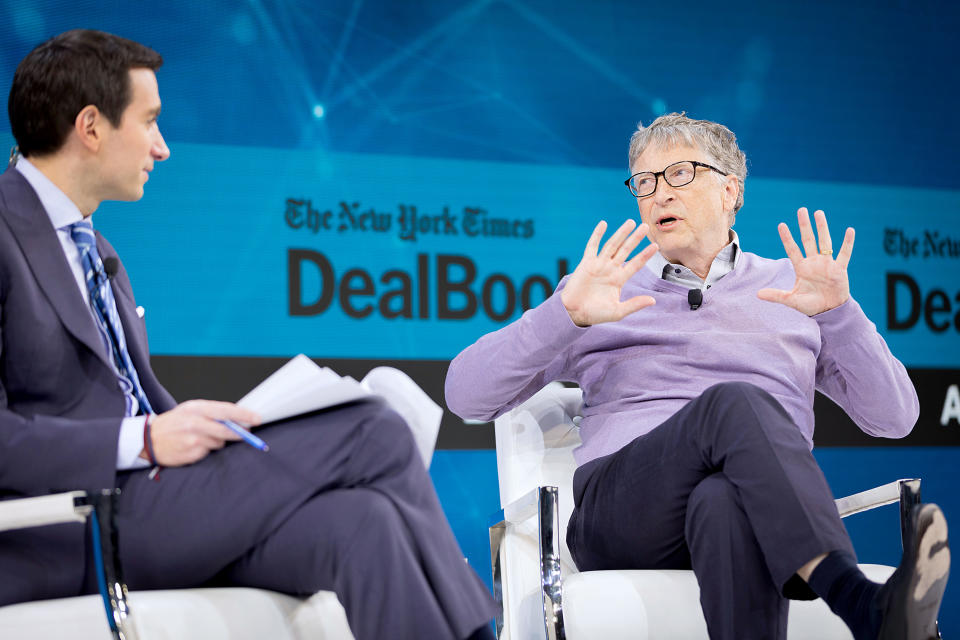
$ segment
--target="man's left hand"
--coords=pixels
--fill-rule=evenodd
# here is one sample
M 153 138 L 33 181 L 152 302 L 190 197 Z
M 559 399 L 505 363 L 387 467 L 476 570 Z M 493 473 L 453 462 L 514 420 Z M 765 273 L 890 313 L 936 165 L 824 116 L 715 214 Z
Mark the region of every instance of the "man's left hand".
M 794 266 L 796 281 L 793 289 L 789 291 L 769 288 L 761 289 L 757 294 L 760 299 L 789 306 L 809 316 L 815 315 L 840 306 L 850 298 L 847 268 L 852 252 L 855 234 L 853 228 L 847 228 L 840 249 L 834 259 L 832 243 L 824 212 L 818 209 L 814 214 L 817 231 L 815 238 L 806 207 L 798 210 L 798 220 L 803 251 L 798 247 L 786 223 L 779 223 L 778 230 L 788 257 Z

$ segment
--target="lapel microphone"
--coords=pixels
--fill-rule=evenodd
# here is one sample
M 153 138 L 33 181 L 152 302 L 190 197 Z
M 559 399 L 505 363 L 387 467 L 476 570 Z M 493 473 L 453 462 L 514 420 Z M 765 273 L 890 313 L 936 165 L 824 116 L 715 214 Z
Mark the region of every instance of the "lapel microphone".
M 108 279 L 111 279 L 115 276 L 119 269 L 119 258 L 111 256 L 106 258 L 102 261 L 103 265 L 104 271 Z
M 703 301 L 703 292 L 698 288 L 696 289 L 690 289 L 687 296 L 689 305 L 691 310 L 697 310 L 701 305 Z

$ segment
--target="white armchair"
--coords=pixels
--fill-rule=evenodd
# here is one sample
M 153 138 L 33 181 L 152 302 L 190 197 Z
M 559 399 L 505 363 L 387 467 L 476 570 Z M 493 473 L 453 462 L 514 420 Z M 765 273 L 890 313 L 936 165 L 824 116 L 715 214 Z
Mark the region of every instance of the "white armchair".
M 580 444 L 577 422 L 582 400 L 581 391 L 553 383 L 495 422 L 501 509 L 490 529 L 491 555 L 495 598 L 502 604 L 502 615 L 496 620 L 498 639 L 603 640 L 707 640 L 708 636 L 699 600 L 699 590 L 693 571 L 669 570 L 578 572 L 565 543 L 566 526 L 573 508 L 572 478 L 576 465 L 571 452 Z M 791 602 L 787 636 L 791 640 L 852 640 L 852 635 L 822 600 Z M 920 501 L 920 480 L 898 481 L 836 501 L 841 517 L 900 500 L 902 535 L 906 535 L 909 508 Z M 865 564 L 860 566 L 870 579 L 883 583 L 893 572 L 894 567 Z

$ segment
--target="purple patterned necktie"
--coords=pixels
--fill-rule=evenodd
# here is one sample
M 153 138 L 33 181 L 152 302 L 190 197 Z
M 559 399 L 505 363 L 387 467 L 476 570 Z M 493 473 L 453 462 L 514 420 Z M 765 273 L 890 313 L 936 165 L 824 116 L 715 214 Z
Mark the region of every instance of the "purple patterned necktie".
M 132 416 L 141 413 L 153 413 L 150 404 L 143 390 L 127 349 L 125 338 L 118 314 L 112 290 L 96 246 L 96 238 L 91 224 L 84 220 L 69 226 L 72 238 L 79 250 L 87 288 L 90 295 L 90 304 L 104 346 L 111 354 L 120 387 L 124 394 L 126 402 L 126 416 Z

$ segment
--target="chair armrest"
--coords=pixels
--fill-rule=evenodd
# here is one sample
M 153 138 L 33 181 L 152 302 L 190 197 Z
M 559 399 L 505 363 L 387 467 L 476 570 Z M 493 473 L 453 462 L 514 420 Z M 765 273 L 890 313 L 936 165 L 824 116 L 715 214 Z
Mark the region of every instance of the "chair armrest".
M 904 549 L 908 548 L 912 529 L 911 524 L 912 508 L 921 503 L 921 480 L 916 477 L 911 479 L 902 479 L 842 498 L 835 501 L 841 518 L 896 502 L 900 503 L 901 541 Z
M 508 524 L 517 524 L 525 521 L 537 514 L 538 510 L 540 494 L 543 489 L 555 489 L 555 487 L 536 487 L 512 502 L 505 507 L 494 514 L 491 518 L 491 526 L 501 523 Z
M 915 479 L 902 479 L 861 492 L 835 500 L 841 518 L 878 507 L 901 501 L 901 484 L 908 482 L 920 482 Z
M 87 492 L 75 491 L 44 496 L 0 501 L 0 531 L 4 531 L 71 522 L 85 522 L 93 509 L 87 498 Z
M 117 544 L 117 535 L 114 523 L 114 506 L 119 490 L 113 489 L 97 493 L 81 491 L 68 492 L 43 496 L 0 501 L 0 531 L 91 520 L 91 535 L 95 568 L 109 627 L 115 640 L 137 640 L 138 635 L 131 619 L 127 597 L 127 589 L 122 577 Z

